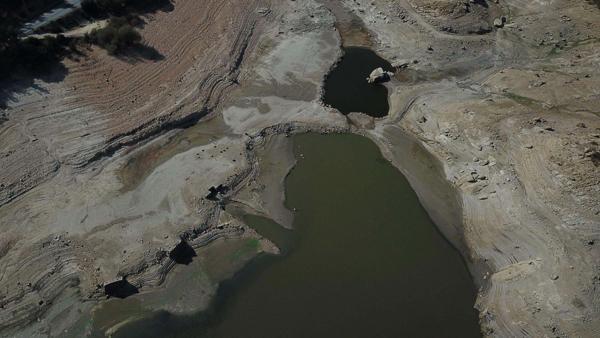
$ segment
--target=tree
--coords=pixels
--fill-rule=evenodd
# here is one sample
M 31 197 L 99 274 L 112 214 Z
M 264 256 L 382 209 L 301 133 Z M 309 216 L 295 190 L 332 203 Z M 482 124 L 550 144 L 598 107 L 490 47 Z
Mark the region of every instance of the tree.
M 92 31 L 88 37 L 88 41 L 101 47 L 107 50 L 109 54 L 118 54 L 128 47 L 132 46 L 142 41 L 141 36 L 125 18 L 115 17 L 116 18 L 111 18 L 107 26 L 103 28 Z

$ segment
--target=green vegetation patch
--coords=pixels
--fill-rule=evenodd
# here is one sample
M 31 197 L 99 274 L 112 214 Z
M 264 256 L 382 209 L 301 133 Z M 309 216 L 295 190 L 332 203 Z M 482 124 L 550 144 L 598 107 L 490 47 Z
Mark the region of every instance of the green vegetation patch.
M 117 54 L 123 51 L 127 48 L 140 43 L 142 39 L 140 34 L 135 29 L 126 18 L 120 17 L 111 18 L 107 26 L 103 28 L 94 30 L 90 33 L 86 35 L 85 39 L 90 43 L 100 46 L 102 48 L 107 50 L 109 54 Z

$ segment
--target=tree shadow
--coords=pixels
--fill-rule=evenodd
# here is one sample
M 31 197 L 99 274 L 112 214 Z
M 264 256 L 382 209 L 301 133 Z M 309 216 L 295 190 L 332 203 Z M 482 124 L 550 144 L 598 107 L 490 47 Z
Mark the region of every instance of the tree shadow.
M 163 0 L 161 1 L 157 1 L 155 4 L 148 6 L 144 9 L 145 13 L 154 13 L 159 11 L 166 12 L 172 12 L 175 8 L 173 3 L 172 0 Z
M 60 0 L 55 6 L 50 9 L 50 10 L 61 9 L 70 9 L 76 7 L 71 4 L 67 2 L 64 0 Z M 46 13 L 45 11 L 42 15 Z
M 28 1 L 11 1 L 5 0 L 0 2 L 0 12 L 2 17 L 11 16 L 18 19 L 18 21 L 22 23 L 36 18 L 55 9 L 68 8 L 72 8 L 72 5 L 63 0 L 46 1 L 42 0 Z
M 117 281 L 104 285 L 105 294 L 109 297 L 114 297 L 122 299 L 126 298 L 135 294 L 139 293 L 139 289 L 134 285 L 130 283 L 124 278 L 121 280 Z
M 139 16 L 141 15 L 159 12 L 170 12 L 174 10 L 173 0 L 156 0 L 152 1 L 144 0 L 127 0 L 124 5 L 102 8 L 95 5 L 89 6 L 82 6 L 82 13 L 90 19 L 104 19 L 113 16 Z
M 33 53 L 19 51 L 29 60 L 22 62 L 22 58 L 10 56 L 10 59 L 0 54 L 0 60 L 5 64 L 0 64 L 0 121 L 6 120 L 6 109 L 10 102 L 15 102 L 18 95 L 24 93 L 29 89 L 42 90 L 40 86 L 35 87 L 35 81 L 39 80 L 50 83 L 63 81 L 69 71 L 61 62 L 66 56 L 75 60 L 85 55 L 78 50 L 77 39 L 72 39 L 73 45 L 68 41 L 59 41 L 63 44 L 59 49 L 43 54 L 36 45 Z M 129 0 L 128 5 L 114 10 L 114 12 L 105 12 L 95 15 L 85 12 L 81 9 L 75 10 L 65 17 L 55 21 L 50 25 L 43 26 L 39 31 L 43 32 L 48 30 L 57 32 L 72 28 L 86 21 L 120 15 L 129 17 L 132 21 L 137 20 L 136 26 L 142 27 L 148 23 L 143 19 L 143 14 L 154 13 L 159 11 L 170 12 L 174 10 L 173 0 L 157 0 L 153 1 L 141 0 Z M 125 49 L 115 56 L 129 63 L 148 61 L 158 62 L 164 59 L 163 55 L 153 47 L 143 44 L 137 44 Z M 21 8 L 10 8 L 0 3 L 0 9 L 7 9 L 7 13 L 17 14 Z M 63 0 L 57 0 L 54 6 L 64 7 L 69 5 Z M 11 27 L 6 20 L 0 26 L 5 27 Z M 18 15 L 10 21 L 21 22 Z M 45 13 L 49 8 L 44 8 L 39 11 Z M 3 37 L 7 33 L 1 32 L 0 37 Z M 32 53 L 38 60 L 33 61 Z
M 113 16 L 122 16 L 131 18 L 135 18 L 141 22 L 140 28 L 147 23 L 141 17 L 146 14 L 153 14 L 159 12 L 172 12 L 175 8 L 172 0 L 161 0 L 151 4 L 144 2 L 135 2 L 128 7 L 124 7 L 117 10 L 102 12 L 97 9 L 93 9 L 86 11 L 81 8 L 72 11 L 68 14 L 54 21 L 35 30 L 36 34 L 51 33 L 56 33 L 65 32 L 80 26 L 87 22 L 92 22 L 97 20 L 108 19 Z
M 17 101 L 19 95 L 23 94 L 29 90 L 32 90 L 47 94 L 47 90 L 38 84 L 36 84 L 36 80 L 40 80 L 47 83 L 57 83 L 63 81 L 68 74 L 68 70 L 62 62 L 62 59 L 58 59 L 44 66 L 44 70 L 39 70 L 25 69 L 20 67 L 10 76 L 1 80 L 0 81 L 0 110 L 7 109 L 9 103 Z
M 116 57 L 124 61 L 132 64 L 137 62 L 146 61 L 150 61 L 157 62 L 162 60 L 166 57 L 153 47 L 145 44 L 137 44 L 124 50 L 115 56 Z

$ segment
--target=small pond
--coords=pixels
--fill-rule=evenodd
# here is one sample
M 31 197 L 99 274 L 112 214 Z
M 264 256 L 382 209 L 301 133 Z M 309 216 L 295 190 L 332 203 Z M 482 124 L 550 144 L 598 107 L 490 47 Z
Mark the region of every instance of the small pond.
M 387 88 L 381 84 L 371 84 L 367 82 L 367 78 L 373 70 L 380 67 L 387 71 L 395 71 L 390 63 L 385 60 L 369 49 L 358 47 L 346 47 L 342 58 L 329 74 L 325 82 L 324 93 L 322 98 L 323 102 L 337 109 L 344 114 L 355 112 L 361 112 L 374 117 L 382 117 L 387 115 L 389 109 Z

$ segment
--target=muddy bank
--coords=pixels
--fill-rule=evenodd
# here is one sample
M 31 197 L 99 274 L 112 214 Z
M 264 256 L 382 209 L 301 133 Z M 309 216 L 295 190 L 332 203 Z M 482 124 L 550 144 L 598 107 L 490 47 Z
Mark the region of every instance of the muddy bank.
M 265 136 L 263 141 L 256 149 L 255 157 L 257 161 L 255 173 L 239 191 L 229 201 L 226 207 L 233 213 L 241 217 L 245 214 L 259 214 L 272 220 L 288 229 L 292 228 L 293 218 L 293 213 L 285 207 L 285 190 L 284 179 L 296 162 L 292 149 L 293 144 L 290 135 L 293 131 L 291 127 L 283 132 Z
M 404 175 L 417 195 L 421 203 L 443 236 L 460 252 L 462 257 L 469 268 L 470 273 L 476 285 L 481 288 L 485 287 L 484 275 L 490 270 L 484 262 L 476 260 L 465 240 L 462 203 L 460 195 L 456 188 L 446 179 L 443 164 L 412 135 L 395 126 L 385 126 L 382 131 L 383 137 L 375 133 L 363 133 L 378 145 L 386 159 Z
M 341 37 L 343 50 L 368 50 L 374 57 L 373 62 L 361 72 L 381 66 L 387 71 L 394 71 L 397 82 L 389 86 L 391 90 L 385 88 L 385 97 L 374 95 L 365 108 L 352 100 L 363 100 L 363 93 L 374 88 L 362 88 L 360 94 L 347 89 L 361 80 L 355 64 L 344 69 L 344 76 L 349 77 L 335 83 L 337 92 L 332 94 L 345 101 L 342 108 L 331 104 L 345 114 L 352 110 L 344 107 L 361 107 L 365 110 L 353 108 L 360 114 L 350 114 L 354 133 L 369 137 L 377 144 L 386 158 L 401 171 L 417 194 L 422 204 L 443 235 L 460 251 L 471 272 L 472 277 L 478 286 L 484 287 L 484 274 L 489 270 L 485 263 L 472 255 L 464 237 L 462 202 L 459 192 L 446 177 L 442 163 L 421 142 L 415 135 L 394 123 L 402 118 L 402 111 L 411 106 L 413 102 L 411 91 L 418 92 L 421 88 L 410 89 L 410 86 L 417 83 L 438 80 L 456 76 L 463 76 L 465 72 L 458 72 L 453 69 L 446 69 L 423 72 L 414 68 L 419 63 L 412 60 L 402 60 L 399 64 L 412 64 L 395 70 L 388 61 L 367 48 L 382 49 L 375 33 L 371 32 L 361 17 L 356 14 L 364 11 L 332 1 L 324 0 L 320 1 L 336 16 L 336 27 Z M 361 111 L 376 118 L 389 115 L 389 119 L 381 119 L 377 124 L 374 119 L 362 116 Z M 398 96 L 404 94 L 409 98 L 388 97 L 391 95 Z M 409 94 L 399 93 L 397 88 L 399 84 L 403 91 Z M 372 115 L 371 111 L 378 111 L 384 113 Z M 348 73 L 356 74 L 353 79 Z M 327 105 L 328 101 L 325 96 L 323 100 Z M 400 101 L 406 106 L 399 106 Z M 325 95 L 328 88 L 326 82 Z M 385 105 L 380 104 L 385 100 Z
M 340 35 L 342 47 L 358 47 L 369 48 L 373 47 L 372 34 L 365 26 L 361 18 L 335 0 L 319 0 L 335 17 L 335 26 Z
M 32 93 L 10 107 L 9 121 L 2 124 L 1 136 L 9 138 L 2 148 L 3 160 L 12 164 L 7 174 L 22 172 L 19 168 L 28 166 L 28 162 L 14 160 L 18 154 L 46 166 L 45 158 L 28 152 L 28 148 L 10 140 L 16 139 L 35 145 L 35 149 L 61 166 L 54 176 L 1 207 L 0 269 L 2 273 L 0 297 L 0 327 L 5 335 L 61 335 L 104 297 L 104 287 L 125 277 L 142 295 L 160 288 L 173 270 L 168 254 L 180 241 L 181 235 L 190 240 L 201 239 L 203 235 L 238 228 L 228 213 L 222 210 L 223 200 L 232 196 L 250 178 L 254 159 L 245 155 L 250 139 L 270 135 L 268 131 L 292 122 L 329 130 L 346 128 L 344 119 L 328 112 L 317 100 L 323 76 L 337 58 L 339 41 L 333 29 L 333 20 L 326 10 L 312 1 L 273 6 L 261 1 L 254 1 L 241 7 L 236 3 L 179 1 L 173 12 L 156 14 L 144 29 L 149 44 L 163 42 L 170 46 L 177 45 L 163 61 L 128 63 L 99 56 L 82 62 L 71 80 L 80 79 L 78 86 L 42 84 L 49 95 Z M 131 129 L 125 123 L 143 124 L 137 113 L 169 126 L 169 111 L 148 97 L 174 108 L 177 116 L 184 116 L 208 105 L 216 109 L 211 113 L 223 128 L 172 130 L 144 144 L 128 144 L 104 159 L 73 168 L 62 155 L 69 154 L 81 159 L 91 154 L 82 148 L 119 140 L 94 131 L 99 127 L 112 136 Z M 211 34 L 222 29 L 222 22 L 227 22 L 226 33 L 236 35 L 234 50 L 200 47 L 211 41 Z M 207 200 L 210 189 L 221 185 L 229 187 L 229 195 Z M 130 75 L 149 76 L 143 83 L 164 95 L 159 98 Z M 175 30 L 159 30 L 172 20 L 182 20 Z M 234 26 L 226 17 L 239 10 L 243 12 Z M 84 85 L 88 73 L 102 85 Z M 1 193 L 10 193 L 6 179 L 1 177 Z M 187 20 L 199 10 L 203 20 Z M 192 33 L 196 39 L 188 39 L 179 29 Z M 66 108 L 73 99 L 80 108 Z M 197 50 L 208 50 L 210 55 L 197 55 Z M 229 10 L 223 4 L 238 6 L 235 11 Z M 223 55 L 236 58 L 234 66 Z M 238 95 L 223 95 L 233 88 Z M 116 64 L 115 73 L 104 71 Z M 25 186 L 34 175 L 20 181 Z M 136 138 L 138 134 L 125 132 L 127 137 Z M 26 117 L 42 113 L 41 119 Z M 102 113 L 107 111 L 112 115 L 107 120 Z M 223 80 L 221 73 L 234 75 Z M 191 29 L 192 22 L 203 27 Z M 108 120 L 112 128 L 104 129 Z M 216 57 L 207 63 L 205 57 Z M 163 85 L 152 86 L 152 80 Z M 310 13 L 316 16 L 307 21 Z

